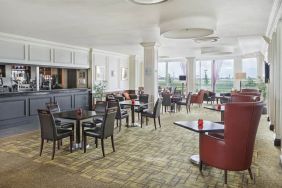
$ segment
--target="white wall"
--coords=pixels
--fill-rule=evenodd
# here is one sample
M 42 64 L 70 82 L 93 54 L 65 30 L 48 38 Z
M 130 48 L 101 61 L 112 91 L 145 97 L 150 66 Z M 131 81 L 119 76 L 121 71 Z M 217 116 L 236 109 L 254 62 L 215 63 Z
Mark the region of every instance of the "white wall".
M 78 68 L 89 68 L 89 48 L 84 48 L 47 41 L 26 37 L 8 34 L 4 33 L 0 33 L 0 62 L 4 63 L 17 64 L 23 64 L 44 66 L 55 67 Z
M 105 79 L 107 82 L 108 88 L 107 86 L 107 91 L 113 91 L 124 90 L 129 89 L 129 81 L 130 75 L 129 75 L 127 80 L 121 80 L 121 69 L 124 68 L 128 69 L 128 74 L 129 72 L 129 56 L 127 55 L 116 53 L 105 51 L 92 49 L 91 52 L 91 56 L 92 58 L 90 67 L 92 67 L 92 68 L 89 75 L 90 79 L 90 82 L 94 83 L 97 82 L 96 77 L 96 68 L 97 66 L 101 66 L 105 68 Z M 93 84 L 92 85 L 91 87 L 93 87 Z

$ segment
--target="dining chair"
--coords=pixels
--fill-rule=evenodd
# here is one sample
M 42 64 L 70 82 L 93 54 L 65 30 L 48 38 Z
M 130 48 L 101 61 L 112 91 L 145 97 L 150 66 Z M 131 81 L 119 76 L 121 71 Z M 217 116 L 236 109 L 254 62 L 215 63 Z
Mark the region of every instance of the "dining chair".
M 40 156 L 41 156 L 43 148 L 44 142 L 44 140 L 48 140 L 53 141 L 52 160 L 54 159 L 55 151 L 56 141 L 58 142 L 64 138 L 70 137 L 70 152 L 72 152 L 72 146 L 74 135 L 74 131 L 69 129 L 59 128 L 56 127 L 55 119 L 54 118 L 50 110 L 43 110 L 39 109 L 38 112 L 40 123 L 41 137 Z
M 117 107 L 111 107 L 113 108 L 108 108 L 104 117 L 104 120 L 101 126 L 102 127 L 95 127 L 90 129 L 84 130 L 83 134 L 84 140 L 84 153 L 86 153 L 87 137 L 94 137 L 95 139 L 95 143 L 97 149 L 98 146 L 98 139 L 102 140 L 101 141 L 101 144 L 103 157 L 105 157 L 104 144 L 104 139 L 111 137 L 111 140 L 113 152 L 115 152 L 114 139 L 113 135 L 114 133 L 114 123 L 117 111 L 118 111 Z
M 108 103 L 108 108 L 111 108 L 116 107 L 117 109 L 116 118 L 115 116 L 116 122 L 117 127 L 119 127 L 119 131 L 121 131 L 122 119 L 126 119 L 126 124 L 128 128 L 129 124 L 129 114 L 127 110 L 126 109 L 122 109 L 120 104 L 118 100 L 117 100 L 114 102 L 112 101 Z
M 198 104 L 199 104 L 200 108 L 203 102 L 204 95 L 206 91 L 201 89 L 198 93 L 199 94 L 193 94 L 191 97 L 191 104 L 195 104 L 193 103 Z
M 103 121 L 103 117 L 106 112 L 107 106 L 107 102 L 105 101 L 96 101 L 95 107 L 94 110 L 97 114 L 102 114 L 98 116 L 96 116 L 93 118 L 93 122 L 89 121 L 85 122 L 82 123 L 82 133 L 83 133 L 85 128 L 93 128 L 97 126 L 97 125 L 102 123 Z
M 143 103 L 148 104 L 149 100 L 149 95 L 147 94 L 143 94 L 139 95 L 139 102 Z M 148 109 L 148 105 L 142 105 L 144 106 L 140 106 L 135 109 L 135 112 L 139 113 L 138 114 L 138 121 L 140 118 L 140 114 L 143 110 Z
M 155 131 L 157 129 L 156 126 L 156 118 L 158 118 L 159 125 L 161 128 L 160 113 L 161 109 L 162 101 L 159 97 L 154 106 L 154 107 L 153 111 L 145 110 L 141 112 L 141 127 L 142 129 L 143 121 L 143 117 L 146 117 L 146 125 L 148 125 L 148 118 L 153 118 L 154 120 Z
M 227 184 L 227 171 L 239 171 L 248 170 L 251 180 L 253 177 L 251 170 L 252 159 L 257 129 L 259 124 L 262 111 L 263 107 L 263 103 L 259 102 L 239 102 L 237 103 L 228 103 L 225 105 L 224 130 L 224 138 L 220 138 L 212 136 L 213 135 L 200 134 L 200 146 L 199 144 L 200 152 L 200 171 L 202 171 L 202 164 L 218 168 L 224 170 L 225 184 Z
M 165 108 L 165 112 L 167 112 L 167 107 L 171 108 L 170 109 L 169 112 L 172 112 L 173 105 L 175 105 L 175 103 L 172 103 L 171 98 L 171 94 L 167 93 L 164 93 L 162 97 L 163 98 L 162 101 L 162 113 L 163 111 L 163 107 Z
M 188 110 L 190 113 L 191 100 L 192 92 L 189 92 L 186 97 L 185 101 L 181 101 L 177 102 L 177 107 L 179 112 L 181 110 L 181 106 L 186 106 L 186 110 L 188 114 Z

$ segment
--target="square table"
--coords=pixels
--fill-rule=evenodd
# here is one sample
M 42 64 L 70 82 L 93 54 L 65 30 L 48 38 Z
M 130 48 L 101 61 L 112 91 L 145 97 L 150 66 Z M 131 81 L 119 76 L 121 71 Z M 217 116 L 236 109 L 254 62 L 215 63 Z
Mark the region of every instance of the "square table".
M 88 119 L 97 116 L 105 115 L 101 113 L 97 113 L 94 111 L 84 110 L 83 109 L 81 115 L 77 110 L 73 110 L 71 111 L 66 111 L 62 112 L 54 113 L 54 117 L 64 119 L 75 120 L 76 122 L 76 128 L 75 126 L 76 134 L 76 143 L 75 148 L 81 148 L 80 128 L 80 121 L 83 120 Z
M 131 100 L 125 100 L 127 101 L 122 101 L 118 102 L 121 104 L 119 105 L 130 106 L 131 108 L 131 123 L 132 121 L 131 127 L 136 127 L 140 125 L 136 123 L 135 122 L 135 107 L 138 106 L 136 107 L 141 107 L 149 104 L 147 103 L 146 103 L 138 101 L 135 100 L 134 104 L 133 105 Z
M 210 106 L 206 106 L 203 108 L 215 111 L 221 112 L 221 120 L 223 123 L 224 119 L 224 115 L 225 107 L 224 105 L 220 105 L 220 108 L 219 105 L 214 105 Z
M 199 128 L 198 123 L 198 121 L 176 121 L 178 122 L 174 122 L 174 124 L 183 128 L 196 132 L 200 134 L 203 134 L 213 132 L 224 132 L 224 125 L 222 124 L 212 122 L 208 121 L 203 121 L 203 127 L 201 128 Z M 200 156 L 198 155 L 192 155 L 190 158 L 192 163 L 197 164 L 201 163 L 200 162 Z M 200 139 L 200 136 L 199 137 Z

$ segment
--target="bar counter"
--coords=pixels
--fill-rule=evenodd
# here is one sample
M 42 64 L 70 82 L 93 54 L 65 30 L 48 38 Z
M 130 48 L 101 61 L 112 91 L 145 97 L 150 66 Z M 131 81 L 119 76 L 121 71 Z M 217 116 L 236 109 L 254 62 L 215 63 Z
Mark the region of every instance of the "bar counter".
M 19 125 L 23 121 L 31 121 L 37 118 L 37 109 L 45 109 L 46 103 L 57 102 L 62 110 L 69 110 L 73 109 L 80 108 L 88 109 L 91 103 L 89 95 L 90 91 L 89 89 L 81 89 L 60 89 L 37 91 L 16 92 L 6 93 L 0 93 L 0 127 L 15 124 Z

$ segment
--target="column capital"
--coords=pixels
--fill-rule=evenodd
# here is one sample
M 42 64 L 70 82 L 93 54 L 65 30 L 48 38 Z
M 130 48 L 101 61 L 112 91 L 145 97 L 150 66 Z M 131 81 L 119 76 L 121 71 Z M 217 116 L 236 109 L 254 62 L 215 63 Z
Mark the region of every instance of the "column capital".
M 160 44 L 157 42 L 143 42 L 139 44 L 145 48 L 148 47 L 160 47 Z
M 193 61 L 197 58 L 195 57 L 186 57 L 184 58 L 188 61 Z

